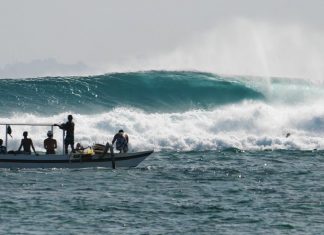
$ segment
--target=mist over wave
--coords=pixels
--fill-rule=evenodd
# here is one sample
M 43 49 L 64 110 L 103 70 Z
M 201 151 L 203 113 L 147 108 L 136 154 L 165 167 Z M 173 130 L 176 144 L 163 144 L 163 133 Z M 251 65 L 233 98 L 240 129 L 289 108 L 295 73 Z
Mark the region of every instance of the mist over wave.
M 219 74 L 251 75 L 265 77 L 281 77 L 299 79 L 305 79 L 317 83 L 324 84 L 324 34 L 321 30 L 301 24 L 257 21 L 241 18 L 228 21 L 220 21 L 216 23 L 215 27 L 188 39 L 170 51 L 153 56 L 135 58 L 116 63 L 107 63 L 106 68 L 102 71 L 109 72 L 120 71 L 161 70 L 196 70 Z

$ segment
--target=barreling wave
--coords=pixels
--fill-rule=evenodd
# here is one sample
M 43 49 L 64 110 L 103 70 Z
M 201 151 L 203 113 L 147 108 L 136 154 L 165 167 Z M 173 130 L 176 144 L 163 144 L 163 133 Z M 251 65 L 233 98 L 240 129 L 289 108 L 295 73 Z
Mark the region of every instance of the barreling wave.
M 0 123 L 54 123 L 63 122 L 68 114 L 73 114 L 76 125 L 75 140 L 85 145 L 110 141 L 115 132 L 122 127 L 129 135 L 131 140 L 131 150 L 140 150 L 152 148 L 158 151 L 188 151 L 236 149 L 247 150 L 282 149 L 324 149 L 324 90 L 323 86 L 295 80 L 240 77 L 225 77 L 207 73 L 189 72 L 148 71 L 150 72 L 119 73 L 87 77 L 67 77 L 0 80 Z M 37 148 L 42 149 L 42 141 L 46 136 L 47 128 L 30 128 L 23 126 L 13 126 L 13 139 L 10 139 L 10 149 L 17 149 L 23 131 L 28 130 Z M 60 141 L 62 134 L 55 129 L 55 137 Z M 0 128 L 0 134 L 6 131 Z
M 236 79 L 231 79 L 208 73 L 192 72 L 180 72 L 151 71 L 147 72 L 117 73 L 97 76 L 83 77 L 59 77 L 24 79 L 4 79 L 0 80 L 0 91 L 1 95 L 0 104 L 1 108 L 0 115 L 19 112 L 41 114 L 55 114 L 63 112 L 86 113 L 100 113 L 112 110 L 117 107 L 128 107 L 137 108 L 149 112 L 179 112 L 194 109 L 209 109 L 217 106 L 240 102 L 244 100 L 260 100 L 264 99 L 264 95 L 260 92 L 250 87 L 245 83 Z

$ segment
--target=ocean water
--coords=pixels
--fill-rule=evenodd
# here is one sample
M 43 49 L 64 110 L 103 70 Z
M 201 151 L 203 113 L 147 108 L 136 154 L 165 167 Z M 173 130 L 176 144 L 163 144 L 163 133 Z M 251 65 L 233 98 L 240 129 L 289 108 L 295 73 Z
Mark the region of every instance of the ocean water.
M 154 149 L 155 153 L 135 168 L 114 170 L 101 168 L 78 169 L 0 170 L 0 234 L 215 234 L 323 234 L 324 151 L 324 84 L 299 79 L 225 76 L 191 71 L 148 71 L 146 72 L 121 73 L 84 77 L 60 77 L 17 79 L 0 79 L 0 123 L 46 123 L 50 124 L 64 122 L 68 114 L 73 114 L 76 126 L 75 139 L 84 146 L 111 141 L 114 133 L 123 127 L 130 137 L 130 151 Z M 37 151 L 43 151 L 42 143 L 47 134 L 48 127 L 32 127 L 12 126 L 12 136 L 8 140 L 8 150 L 17 150 L 23 131 L 27 130 L 35 145 Z M 62 145 L 62 134 L 59 129 L 54 129 L 54 136 Z M 0 138 L 5 138 L 5 129 L 0 126 Z
M 292 151 L 283 151 L 265 152 L 206 151 L 200 152 L 165 152 L 155 153 L 136 168 L 130 169 L 82 169 L 78 170 L 64 169 L 40 170 L 0 170 L 0 177 L 0 229 L 2 234 L 172 234 L 322 234 L 324 230 L 323 218 L 324 210 L 324 152 Z

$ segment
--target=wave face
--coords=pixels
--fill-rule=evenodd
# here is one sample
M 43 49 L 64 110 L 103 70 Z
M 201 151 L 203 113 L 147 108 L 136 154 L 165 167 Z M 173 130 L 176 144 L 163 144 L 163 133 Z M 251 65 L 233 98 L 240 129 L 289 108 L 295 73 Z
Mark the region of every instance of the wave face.
M 207 73 L 152 71 L 150 72 L 120 73 L 88 77 L 70 77 L 0 80 L 0 123 L 56 123 L 65 121 L 68 114 L 74 114 L 76 126 L 75 139 L 85 145 L 96 143 L 104 143 L 111 140 L 116 131 L 122 128 L 130 135 L 132 151 L 153 148 L 158 151 L 193 151 L 235 149 L 250 150 L 281 149 L 324 149 L 324 86 L 290 79 L 273 79 L 242 77 L 226 77 Z M 9 149 L 17 149 L 23 131 L 28 130 L 38 149 L 42 149 L 42 140 L 46 137 L 47 127 L 30 127 L 12 126 L 14 139 L 10 139 Z M 55 138 L 62 144 L 62 133 L 55 128 Z M 0 133 L 5 133 L 4 129 L 0 125 Z
M 12 80 L 0 80 L 0 91 L 2 96 L 7 98 L 0 100 L 1 113 L 19 112 L 23 112 L 43 114 L 66 112 L 81 113 L 101 113 L 117 107 L 130 107 L 139 109 L 150 112 L 170 112 L 183 111 L 191 109 L 204 109 L 226 104 L 239 102 L 246 99 L 263 99 L 263 95 L 259 92 L 237 81 L 226 80 L 220 76 L 206 73 L 184 72 L 166 72 L 156 71 L 154 72 L 118 73 L 98 76 L 86 77 L 65 77 L 30 79 L 20 80 L 16 79 Z

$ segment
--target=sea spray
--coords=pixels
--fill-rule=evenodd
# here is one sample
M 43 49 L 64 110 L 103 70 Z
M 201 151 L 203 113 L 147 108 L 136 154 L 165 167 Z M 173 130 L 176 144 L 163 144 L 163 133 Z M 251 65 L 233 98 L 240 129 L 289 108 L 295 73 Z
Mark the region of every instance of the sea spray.
M 113 136 L 119 129 L 123 129 L 129 134 L 131 151 L 149 149 L 154 149 L 158 151 L 186 151 L 221 150 L 232 147 L 244 150 L 291 149 L 311 150 L 324 148 L 324 110 L 316 110 L 320 104 L 297 107 L 278 106 L 274 107 L 258 101 L 248 101 L 238 104 L 228 105 L 210 110 L 192 110 L 181 113 L 149 113 L 137 109 L 119 108 L 100 114 L 74 114 L 76 126 L 75 135 L 75 141 L 80 142 L 85 146 L 95 143 L 102 143 L 111 142 Z M 7 118 L 0 118 L 0 123 L 10 122 L 15 123 L 55 123 L 65 121 L 68 113 L 63 113 L 51 116 L 40 116 L 32 114 L 15 114 Z M 38 149 L 42 149 L 42 142 L 46 137 L 47 129 L 43 127 L 33 128 L 13 126 L 13 137 L 10 141 L 9 148 L 14 149 L 18 147 L 23 131 L 28 130 Z M 54 128 L 54 137 L 58 139 L 59 145 L 62 145 L 62 132 L 57 128 Z M 287 133 L 292 134 L 287 138 Z
M 229 74 L 261 76 L 265 78 L 278 77 L 285 77 L 305 79 L 319 83 L 324 84 L 324 72 L 323 68 L 324 60 L 324 35 L 323 31 L 302 24 L 282 23 L 280 24 L 267 22 L 262 20 L 254 21 L 243 18 L 238 18 L 234 20 L 217 22 L 214 28 L 210 28 L 203 33 L 199 33 L 194 37 L 187 40 L 174 49 L 164 53 L 160 53 L 156 56 L 147 56 L 147 58 L 135 58 L 116 63 L 110 63 L 106 65 L 106 71 L 112 72 L 119 71 L 124 71 L 169 70 L 202 71 L 220 74 Z

